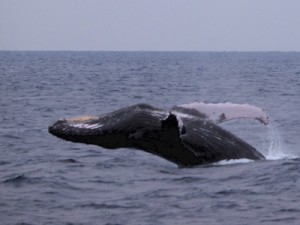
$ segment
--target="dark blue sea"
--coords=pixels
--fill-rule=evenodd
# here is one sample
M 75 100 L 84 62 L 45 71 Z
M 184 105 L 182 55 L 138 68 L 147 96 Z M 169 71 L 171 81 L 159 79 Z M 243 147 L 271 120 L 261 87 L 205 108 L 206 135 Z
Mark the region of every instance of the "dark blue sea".
M 237 52 L 43 52 L 14 52 L 0 51 L 0 225 L 51 224 L 55 225 L 106 224 L 154 225 L 159 224 L 239 224 L 300 224 L 300 53 L 286 52 L 255 53 Z M 221 125 L 255 147 L 266 156 L 266 160 L 255 161 L 243 160 L 227 161 L 191 168 L 181 168 L 161 158 L 141 151 L 129 149 L 110 150 L 94 146 L 63 141 L 49 134 L 47 127 L 58 119 L 86 115 L 99 115 L 137 103 L 147 103 L 157 107 L 168 109 L 177 104 L 191 103 L 196 101 L 213 102 L 248 103 L 262 108 L 270 115 L 271 123 L 267 127 L 253 120 L 238 120 L 227 122 Z

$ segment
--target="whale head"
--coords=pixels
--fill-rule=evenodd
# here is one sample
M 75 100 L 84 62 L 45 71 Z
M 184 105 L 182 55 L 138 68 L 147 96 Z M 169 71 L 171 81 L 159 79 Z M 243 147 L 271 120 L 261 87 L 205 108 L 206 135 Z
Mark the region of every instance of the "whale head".
M 108 148 L 132 147 L 134 141 L 153 131 L 155 132 L 161 128 L 161 122 L 158 118 L 165 118 L 166 113 L 152 107 L 142 104 L 140 104 L 99 116 L 86 116 L 68 119 L 62 119 L 57 121 L 48 127 L 49 133 L 64 140 L 88 144 L 92 144 Z

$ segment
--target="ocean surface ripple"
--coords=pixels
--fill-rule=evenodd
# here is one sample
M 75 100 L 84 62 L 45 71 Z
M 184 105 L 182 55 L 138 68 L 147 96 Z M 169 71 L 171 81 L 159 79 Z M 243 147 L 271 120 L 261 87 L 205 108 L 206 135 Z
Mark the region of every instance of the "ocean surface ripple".
M 300 53 L 284 52 L 256 53 L 169 52 L 12 52 L 0 51 L 0 150 L 0 224 L 69 224 L 214 224 L 300 224 L 300 118 Z M 175 165 L 160 158 L 143 152 L 130 149 L 109 150 L 98 147 L 66 142 L 49 135 L 47 131 L 48 125 L 60 118 L 87 115 L 98 115 L 133 104 L 142 102 L 167 109 L 177 104 L 189 103 L 193 101 L 247 103 L 262 107 L 270 116 L 271 124 L 266 127 L 254 121 L 239 120 L 227 122 L 222 126 L 250 143 L 268 158 L 258 161 L 242 160 L 224 161 L 210 165 L 187 168 L 179 168 Z

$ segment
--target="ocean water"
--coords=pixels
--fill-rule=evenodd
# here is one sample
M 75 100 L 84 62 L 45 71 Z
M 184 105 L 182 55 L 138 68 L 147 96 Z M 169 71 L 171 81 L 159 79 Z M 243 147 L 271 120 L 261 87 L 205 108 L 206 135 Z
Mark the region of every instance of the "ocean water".
M 133 225 L 146 224 L 300 224 L 300 53 L 286 52 L 254 53 L 232 52 L 219 53 L 201 52 L 0 52 L 0 224 L 129 224 Z M 59 118 L 87 115 L 100 115 L 136 103 L 146 103 L 167 109 L 177 104 L 190 103 L 194 101 L 248 103 L 263 108 L 270 116 L 271 124 L 267 126 L 251 120 L 239 120 L 223 123 L 223 127 L 250 143 L 266 156 L 266 160 L 254 161 L 244 160 L 224 161 L 209 165 L 190 168 L 181 168 L 159 157 L 140 151 L 129 149 L 108 150 L 95 146 L 65 142 L 47 133 L 48 126 Z

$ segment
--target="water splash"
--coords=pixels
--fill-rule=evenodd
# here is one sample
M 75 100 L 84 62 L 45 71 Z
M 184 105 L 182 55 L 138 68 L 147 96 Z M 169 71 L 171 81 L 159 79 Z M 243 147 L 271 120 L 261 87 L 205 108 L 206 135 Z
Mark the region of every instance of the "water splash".
M 274 125 L 270 123 L 267 127 L 268 141 L 266 142 L 270 143 L 268 147 L 267 152 L 264 157 L 268 160 L 293 159 L 298 158 L 297 156 L 287 153 L 287 149 L 282 145 L 282 143 L 280 135 L 278 131 Z M 253 160 L 247 159 L 234 159 L 230 160 L 222 160 L 218 162 L 214 163 L 214 165 L 227 165 L 245 163 L 253 162 Z
M 298 158 L 294 155 L 292 155 L 285 152 L 283 150 L 281 139 L 279 133 L 275 127 L 270 123 L 268 126 L 268 135 L 270 140 L 270 144 L 269 146 L 267 155 L 265 156 L 267 160 L 274 160 L 285 159 L 289 159 Z

